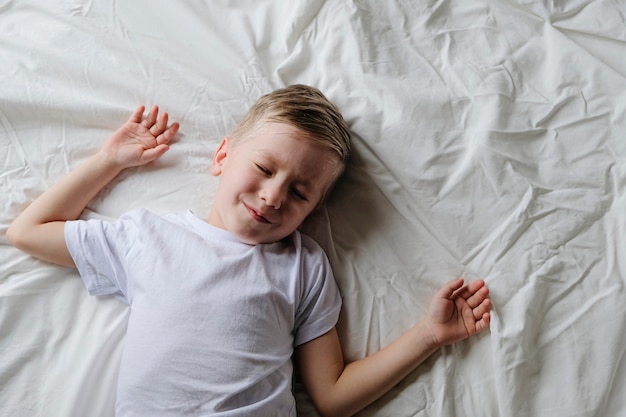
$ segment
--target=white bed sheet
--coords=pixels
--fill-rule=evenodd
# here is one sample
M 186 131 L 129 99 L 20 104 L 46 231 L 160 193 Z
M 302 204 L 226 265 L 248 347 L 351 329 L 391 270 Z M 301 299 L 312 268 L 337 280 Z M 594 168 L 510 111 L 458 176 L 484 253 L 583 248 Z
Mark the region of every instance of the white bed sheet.
M 353 132 L 355 156 L 327 207 L 306 228 L 326 247 L 345 301 L 339 329 L 348 361 L 379 350 L 423 316 L 434 289 L 456 276 L 485 278 L 494 303 L 491 331 L 439 351 L 389 393 L 359 414 L 365 416 L 626 416 L 626 302 L 626 5 L 621 1 L 394 1 L 185 1 L 175 2 L 80 0 L 55 1 L 5 0 L 0 1 L 0 386 L 0 415 L 20 417 L 112 416 L 117 371 L 128 311 L 114 299 L 88 297 L 75 271 L 42 263 L 10 247 L 3 236 L 9 223 L 31 201 L 64 174 L 85 160 L 138 104 L 158 104 L 182 125 L 172 150 L 155 164 L 123 173 L 92 202 L 86 215 L 115 217 L 132 208 L 145 207 L 161 213 L 190 208 L 205 216 L 216 184 L 207 170 L 214 148 L 259 95 L 296 82 L 315 85 L 340 107 Z M 298 390 L 300 416 L 317 415 L 304 394 Z

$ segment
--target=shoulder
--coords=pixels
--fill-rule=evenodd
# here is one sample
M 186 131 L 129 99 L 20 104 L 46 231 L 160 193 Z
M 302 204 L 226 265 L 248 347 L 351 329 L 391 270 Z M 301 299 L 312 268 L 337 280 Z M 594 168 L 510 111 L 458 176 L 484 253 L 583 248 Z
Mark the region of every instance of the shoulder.
M 142 208 L 128 211 L 124 213 L 117 218 L 113 218 L 97 215 L 90 216 L 90 218 L 66 222 L 65 229 L 66 239 L 77 239 L 81 240 L 88 239 L 98 239 L 115 240 L 121 242 L 135 242 L 143 240 L 145 236 L 150 235 L 154 232 L 167 229 L 167 224 L 172 224 L 172 220 L 169 220 L 169 216 L 163 216 Z
M 298 260 L 303 278 L 306 286 L 313 285 L 313 286 L 322 285 L 327 281 L 333 281 L 332 269 L 327 256 L 323 249 L 315 240 L 308 236 L 296 231 L 290 238 L 293 243 L 295 256 Z
M 263 245 L 262 253 L 272 253 L 284 259 L 286 263 L 290 263 L 294 262 L 300 265 L 303 272 L 308 276 L 323 273 L 330 268 L 329 262 L 325 252 L 319 244 L 312 238 L 297 231 L 296 231 L 281 241 L 276 243 Z
M 70 221 L 66 222 L 65 227 L 65 236 L 68 241 L 78 240 L 83 243 L 90 240 L 98 241 L 107 240 L 123 240 L 128 239 L 132 240 L 136 238 L 140 235 L 139 230 L 142 229 L 142 225 L 149 224 L 154 215 L 147 210 L 143 209 L 136 209 L 124 213 L 118 218 L 112 218 L 96 214 L 89 215 L 89 218 Z
M 302 252 L 308 256 L 319 256 L 326 257 L 325 253 L 321 246 L 313 239 L 307 235 L 303 234 L 299 231 L 295 231 L 289 238 L 289 243 L 293 245 L 297 250 Z
M 159 214 L 144 208 L 140 208 L 129 211 L 120 216 L 117 222 L 120 223 L 133 224 L 141 228 L 158 228 L 170 225 L 175 226 L 181 226 L 187 228 L 189 228 L 186 212 L 179 212 L 164 214 Z
M 123 214 L 119 218 L 119 220 L 124 221 L 149 222 L 160 221 L 164 219 L 170 215 L 163 216 L 144 208 L 137 208 L 129 211 Z

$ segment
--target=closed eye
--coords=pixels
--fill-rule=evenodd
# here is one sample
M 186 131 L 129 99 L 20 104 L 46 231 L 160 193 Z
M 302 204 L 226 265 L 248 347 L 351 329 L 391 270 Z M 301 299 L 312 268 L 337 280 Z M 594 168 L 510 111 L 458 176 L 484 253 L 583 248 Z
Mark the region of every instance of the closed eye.
M 255 164 L 258 169 L 264 174 L 270 176 L 272 175 L 271 171 L 265 167 L 261 165 L 257 164 Z
M 294 196 L 300 200 L 304 201 L 308 201 L 307 197 L 301 192 L 297 189 L 293 187 L 291 191 Z

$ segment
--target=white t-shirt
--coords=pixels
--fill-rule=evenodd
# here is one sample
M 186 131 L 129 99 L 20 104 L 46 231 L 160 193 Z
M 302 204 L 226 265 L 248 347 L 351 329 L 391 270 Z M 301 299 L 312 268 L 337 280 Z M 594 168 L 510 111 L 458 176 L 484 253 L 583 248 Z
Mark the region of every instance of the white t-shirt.
M 116 417 L 247 416 L 295 416 L 295 403 L 292 392 L 292 355 L 294 346 L 307 342 L 329 331 L 337 322 L 341 301 L 327 258 L 319 246 L 309 238 L 297 232 L 280 242 L 255 246 L 241 243 L 226 231 L 214 227 L 196 217 L 191 211 L 167 216 L 159 216 L 145 210 L 135 210 L 124 215 L 114 222 L 95 220 L 67 222 L 65 228 L 67 246 L 91 295 L 112 294 L 131 307 L 117 390 Z

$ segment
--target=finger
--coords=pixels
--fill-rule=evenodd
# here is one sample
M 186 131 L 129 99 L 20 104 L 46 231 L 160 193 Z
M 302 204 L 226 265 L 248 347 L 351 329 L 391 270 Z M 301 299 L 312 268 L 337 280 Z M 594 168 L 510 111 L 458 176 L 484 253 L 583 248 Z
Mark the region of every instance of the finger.
M 491 316 L 489 312 L 483 314 L 481 318 L 476 323 L 476 333 L 479 333 L 489 328 Z
M 150 110 L 150 111 L 144 120 L 143 119 L 142 125 L 148 128 L 151 128 L 155 123 L 157 119 L 158 113 L 158 106 L 154 105 L 153 105 Z
M 485 298 L 479 305 L 472 309 L 473 314 L 475 319 L 478 320 L 486 314 L 489 314 L 490 310 L 491 310 L 492 304 L 491 300 L 489 298 Z
M 158 144 L 169 144 L 174 137 L 178 131 L 180 126 L 178 122 L 176 122 L 169 126 L 161 135 L 157 136 L 156 140 Z
M 145 111 L 145 106 L 141 105 L 140 104 L 135 110 L 128 120 L 130 122 L 136 123 L 140 123 L 142 119 L 144 111 Z
M 467 297 L 466 301 L 471 308 L 474 308 L 481 304 L 489 295 L 489 290 L 488 288 L 484 286 L 480 288 L 475 292 Z
M 169 146 L 165 144 L 160 144 L 155 147 L 144 151 L 141 158 L 143 163 L 148 163 L 157 159 L 163 155 L 163 154 L 169 150 Z
M 455 280 L 447 282 L 437 293 L 438 298 L 444 298 L 448 299 L 451 298 L 455 291 L 456 291 L 463 286 L 464 280 L 461 278 Z
M 152 133 L 155 137 L 158 136 L 166 130 L 167 126 L 168 119 L 168 115 L 167 113 L 163 113 L 159 119 L 156 122 L 150 129 L 151 135 Z
M 478 279 L 470 282 L 464 287 L 459 290 L 456 294 L 461 297 L 467 300 L 468 299 L 477 292 L 483 287 L 485 287 L 485 284 L 483 280 Z

